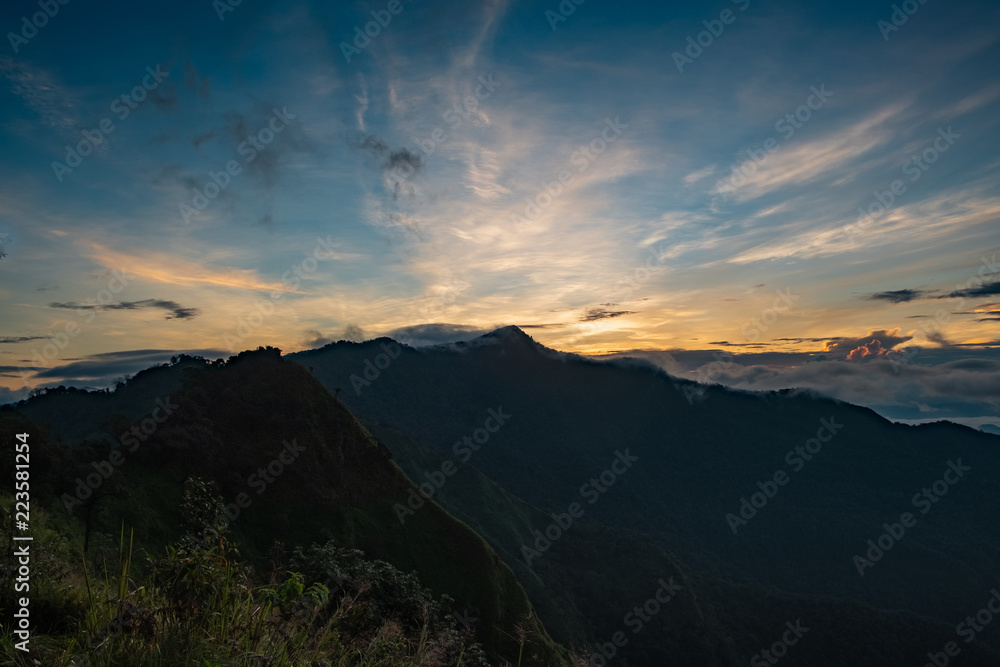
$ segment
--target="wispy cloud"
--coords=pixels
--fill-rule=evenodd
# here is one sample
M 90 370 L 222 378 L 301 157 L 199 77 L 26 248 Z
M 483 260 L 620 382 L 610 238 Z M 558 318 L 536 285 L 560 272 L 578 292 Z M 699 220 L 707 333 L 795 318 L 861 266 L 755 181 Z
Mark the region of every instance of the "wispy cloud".
M 201 310 L 197 308 L 183 307 L 175 301 L 154 299 L 145 299 L 147 300 L 101 304 L 79 304 L 75 302 L 68 302 L 64 303 L 54 302 L 48 305 L 53 308 L 87 311 L 91 310 L 95 311 L 106 310 L 137 310 L 150 308 L 168 311 L 164 319 L 190 319 L 200 314 Z
M 59 131 L 65 135 L 75 134 L 84 128 L 77 118 L 77 103 L 71 90 L 56 79 L 54 75 L 47 71 L 22 60 L 15 60 L 7 56 L 0 56 L 0 73 L 10 82 L 12 92 L 21 99 L 26 106 L 38 115 L 42 125 Z
M 846 127 L 819 139 L 809 140 L 790 140 L 789 145 L 782 146 L 757 168 L 732 196 L 737 201 L 743 202 L 761 197 L 765 194 L 822 179 L 832 181 L 842 176 L 866 154 L 886 144 L 893 138 L 900 115 L 910 106 L 911 102 L 905 101 L 887 106 Z
M 634 314 L 635 311 L 619 310 L 614 310 L 610 308 L 618 304 L 601 304 L 603 305 L 588 308 L 580 319 L 581 322 L 590 322 L 619 317 L 627 315 Z
M 903 303 L 912 301 L 921 298 L 927 293 L 922 290 L 908 289 L 902 289 L 898 290 L 893 290 L 874 293 L 865 298 L 869 300 L 876 300 L 886 301 L 892 303 Z
M 176 254 L 139 249 L 122 251 L 91 242 L 81 252 L 102 266 L 112 270 L 123 269 L 129 274 L 163 284 L 182 286 L 207 285 L 226 288 L 233 288 L 269 292 L 292 293 L 304 293 L 285 283 L 262 281 L 256 269 L 243 269 L 232 267 L 217 267 L 177 257 Z
M 9 336 L 5 337 L 0 337 L 0 344 L 14 344 L 39 340 L 45 340 L 48 338 L 44 336 Z

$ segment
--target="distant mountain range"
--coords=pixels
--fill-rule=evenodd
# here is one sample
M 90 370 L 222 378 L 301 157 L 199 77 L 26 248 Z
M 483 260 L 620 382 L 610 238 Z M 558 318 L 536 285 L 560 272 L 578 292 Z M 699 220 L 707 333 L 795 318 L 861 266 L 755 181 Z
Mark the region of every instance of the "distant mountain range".
M 336 343 L 283 357 L 269 347 L 218 363 L 187 357 L 140 373 L 114 393 L 54 390 L 0 410 L 4 442 L 14 430 L 35 429 L 43 456 L 34 467 L 36 503 L 65 520 L 72 539 L 99 545 L 118 537 L 123 520 L 151 551 L 176 538 L 182 481 L 192 474 L 213 482 L 234 509 L 244 493 L 252 501 L 231 525 L 245 555 L 263 567 L 275 539 L 291 547 L 332 539 L 418 575 L 435 593 L 446 593 L 474 618 L 477 635 L 495 664 L 516 663 L 524 640 L 523 665 L 570 665 L 570 653 L 596 652 L 589 665 L 763 665 L 922 665 L 954 643 L 966 665 L 1000 665 L 996 626 L 959 625 L 985 607 L 1000 584 L 1000 542 L 995 485 L 1000 469 L 1000 437 L 948 423 L 908 426 L 890 423 L 869 410 L 796 391 L 751 394 L 679 380 L 643 362 L 600 362 L 544 348 L 514 326 L 462 343 L 414 350 L 389 339 Z M 122 459 L 94 499 L 65 511 L 97 461 L 110 460 L 116 450 Z M 269 482 L 268 464 L 291 457 Z
M 466 343 L 418 349 L 398 347 L 386 338 L 359 344 L 344 342 L 290 355 L 330 389 L 390 448 L 407 474 L 416 481 L 440 466 L 435 457 L 465 463 L 468 447 L 456 444 L 482 427 L 489 410 L 501 408 L 511 417 L 466 462 L 511 496 L 543 510 L 516 534 L 499 533 L 490 515 L 496 506 L 448 481 L 436 499 L 479 530 L 516 568 L 524 582 L 532 571 L 545 582 L 548 561 L 565 550 L 560 566 L 576 572 L 572 529 L 544 555 L 529 564 L 519 548 L 552 522 L 549 512 L 564 512 L 573 501 L 585 502 L 585 519 L 617 532 L 624 531 L 675 555 L 689 569 L 723 581 L 804 595 L 851 600 L 884 609 L 904 609 L 952 624 L 978 611 L 1000 580 L 1000 532 L 996 531 L 998 502 L 992 487 L 1000 472 L 1000 438 L 948 423 L 912 426 L 891 423 L 870 410 L 796 391 L 748 393 L 676 379 L 643 362 L 604 363 L 547 349 L 513 326 Z M 639 460 L 591 506 L 581 499 L 581 487 L 605 470 L 623 450 Z M 607 616 L 606 634 L 642 592 L 622 593 L 615 605 L 600 599 L 583 617 Z M 908 512 L 916 523 L 883 556 L 869 547 Z M 603 577 L 629 579 L 637 570 L 608 559 Z M 955 478 L 958 465 L 969 468 L 939 499 L 932 492 L 939 480 Z M 544 594 L 528 587 L 539 610 L 548 609 Z M 542 614 L 557 639 L 567 640 L 558 623 Z M 552 573 L 544 590 L 565 596 Z M 980 635 L 996 641 L 995 627 Z

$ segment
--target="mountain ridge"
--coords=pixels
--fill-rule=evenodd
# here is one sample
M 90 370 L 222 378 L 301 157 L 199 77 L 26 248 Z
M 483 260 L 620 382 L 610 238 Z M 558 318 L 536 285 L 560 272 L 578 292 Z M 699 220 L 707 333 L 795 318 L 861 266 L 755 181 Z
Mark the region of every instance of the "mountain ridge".
M 125 459 L 94 496 L 104 509 L 94 524 L 88 518 L 87 535 L 115 534 L 120 521 L 135 527 L 141 543 L 155 546 L 176 536 L 171 498 L 179 498 L 181 480 L 195 475 L 216 483 L 230 509 L 233 530 L 244 551 L 260 564 L 275 538 L 303 548 L 332 539 L 408 571 L 417 570 L 424 584 L 478 610 L 480 638 L 490 655 L 510 659 L 518 653 L 516 626 L 523 625 L 533 651 L 539 655 L 531 664 L 568 664 L 566 651 L 551 641 L 510 568 L 467 526 L 433 504 L 404 525 L 398 521 L 393 505 L 404 503 L 414 486 L 391 460 L 389 453 L 354 416 L 300 366 L 281 358 L 277 349 L 241 353 L 220 365 L 192 360 L 142 373 L 117 393 L 117 405 L 125 405 L 130 392 L 146 396 L 148 387 L 176 386 L 177 375 L 182 375 L 182 387 L 172 394 L 173 411 L 133 452 L 119 448 Z M 66 415 L 101 406 L 95 420 L 113 429 L 105 440 L 62 441 L 66 454 L 51 450 L 48 458 L 84 457 L 82 462 L 57 465 L 46 476 L 39 466 L 35 483 L 40 502 L 61 513 L 81 503 L 71 501 L 81 478 L 93 471 L 86 458 L 109 460 L 114 435 L 124 429 L 128 421 L 113 412 L 116 396 L 65 391 L 29 399 L 24 405 L 3 408 L 0 417 L 28 417 L 39 427 L 58 423 Z
M 744 392 L 677 379 L 648 362 L 612 363 L 564 353 L 511 354 L 520 347 L 492 345 L 408 348 L 363 391 L 343 395 L 348 406 L 364 423 L 388 425 L 405 432 L 447 457 L 455 440 L 474 428 L 487 408 L 501 405 L 514 417 L 469 461 L 487 477 L 526 502 L 549 511 L 564 511 L 579 484 L 604 468 L 616 449 L 629 446 L 643 461 L 593 507 L 593 519 L 639 532 L 687 562 L 698 562 L 715 576 L 812 595 L 836 595 L 884 608 L 902 608 L 948 621 L 975 601 L 975 592 L 996 586 L 997 540 L 974 527 L 992 524 L 993 500 L 985 481 L 1000 471 L 1000 439 L 946 422 L 916 426 L 896 425 L 870 409 L 800 391 Z M 939 478 L 951 457 L 974 462 L 979 473 L 964 480 L 888 558 L 895 566 L 880 565 L 860 578 L 851 558 L 865 551 L 867 539 L 878 539 L 884 522 L 897 521 L 912 495 Z M 351 374 L 364 361 L 340 347 L 323 352 L 297 352 L 288 356 L 313 368 L 315 376 L 328 386 Z M 748 514 L 748 525 L 732 530 L 728 515 L 740 517 L 741 499 L 751 497 L 781 471 L 792 479 L 767 506 Z M 817 438 L 823 421 L 847 425 L 807 460 L 795 452 Z M 920 571 L 923 586 L 915 588 L 905 582 Z

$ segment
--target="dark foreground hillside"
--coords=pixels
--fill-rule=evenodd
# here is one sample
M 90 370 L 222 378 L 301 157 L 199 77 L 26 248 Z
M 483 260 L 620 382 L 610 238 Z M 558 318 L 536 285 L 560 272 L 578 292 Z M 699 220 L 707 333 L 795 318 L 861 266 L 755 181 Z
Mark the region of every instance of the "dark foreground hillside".
M 381 447 L 341 404 L 299 366 L 281 359 L 276 349 L 245 353 L 223 365 L 186 360 L 171 367 L 148 370 L 114 393 L 52 392 L 1 412 L 5 457 L 12 457 L 14 432 L 31 433 L 33 506 L 53 532 L 53 568 L 65 568 L 70 587 L 82 588 L 81 554 L 85 547 L 91 564 L 105 562 L 117 568 L 123 529 L 126 551 L 133 530 L 135 551 L 159 558 L 168 544 L 177 544 L 184 532 L 181 510 L 185 480 L 194 476 L 208 482 L 228 506 L 228 529 L 240 558 L 260 572 L 292 566 L 274 555 L 315 544 L 362 550 L 365 559 L 381 559 L 400 572 L 415 572 L 421 585 L 455 600 L 447 605 L 461 621 L 455 633 L 470 626 L 495 665 L 502 660 L 529 665 L 567 665 L 568 653 L 553 643 L 538 622 L 515 575 L 475 533 L 434 505 L 402 526 L 392 506 L 405 500 L 413 487 Z M 75 636 L 87 619 L 63 617 L 76 607 L 65 601 L 65 607 L 34 616 L 38 635 Z M 389 609 L 367 620 L 375 631 L 406 636 L 406 626 Z M 356 576 L 362 594 L 396 576 Z M 366 569 L 346 550 L 339 560 L 343 568 Z M 3 585 L 3 614 L 6 619 L 12 610 L 9 581 Z M 236 560 L 231 553 L 203 554 L 199 557 Z M 332 610 L 345 601 L 341 596 L 330 595 Z M 412 591 L 400 597 L 410 601 L 421 596 Z M 133 591 L 133 582 L 122 583 L 124 594 Z M 311 575 L 318 580 L 320 568 L 313 563 Z M 210 548 L 213 542 L 210 536 L 200 547 Z M 67 437 L 74 433 L 87 433 L 87 438 Z M 300 662 L 274 662 L 278 664 L 328 664 Z M 88 474 L 96 488 L 86 488 Z M 306 589 L 317 581 L 302 580 Z M 372 664 L 358 660 L 342 664 Z
M 144 372 L 114 392 L 51 391 L 0 412 L 5 457 L 13 433 L 32 432 L 33 528 L 39 534 L 35 637 L 49 664 L 73 664 L 66 656 L 84 656 L 99 665 L 473 665 L 481 642 L 490 665 L 569 665 L 569 648 L 596 652 L 588 664 L 746 666 L 780 656 L 785 665 L 919 665 L 957 639 L 953 622 L 878 608 L 854 599 L 770 587 L 752 579 L 721 576 L 718 562 L 676 553 L 643 526 L 684 525 L 697 506 L 714 501 L 703 489 L 671 507 L 659 505 L 652 485 L 639 496 L 628 485 L 650 474 L 644 458 L 632 468 L 630 455 L 649 456 L 623 437 L 613 436 L 609 450 L 589 451 L 597 436 L 628 430 L 628 421 L 596 422 L 559 395 L 559 370 L 525 349 L 487 342 L 475 383 L 446 361 L 401 348 L 393 363 L 432 359 L 410 368 L 413 388 L 386 399 L 386 417 L 456 434 L 438 445 L 426 433 L 368 419 L 375 440 L 335 396 L 351 401 L 343 388 L 326 391 L 310 372 L 322 377 L 323 367 L 302 368 L 269 349 L 245 353 L 227 363 L 187 359 Z M 540 499 L 562 487 L 587 510 L 546 544 L 538 537 L 572 510 Z M 597 492 L 566 481 L 581 465 L 594 466 L 589 477 L 614 468 L 622 479 Z M 519 468 L 501 484 L 476 468 L 489 449 Z M 1000 665 L 1000 657 L 977 641 L 962 645 L 960 665 Z M 477 437 L 488 416 L 505 423 L 465 460 L 450 445 Z M 504 439 L 519 416 L 531 416 L 526 401 L 536 401 L 537 417 L 521 428 L 540 435 L 516 448 Z M 506 389 L 500 369 L 520 375 L 523 396 L 513 410 L 494 392 Z M 344 349 L 378 355 L 385 341 Z M 3 582 L 2 614 L 13 608 L 9 582 Z M 417 485 L 437 485 L 432 502 L 422 501 Z M 463 416 L 481 405 L 487 405 L 469 427 Z M 552 436 L 555 427 L 566 430 L 571 447 Z M 5 529 L 10 530 L 10 496 L 4 496 Z M 444 394 L 448 381 L 462 383 L 463 392 Z M 597 431 L 591 435 L 571 428 L 578 421 Z M 600 401 L 582 411 L 602 415 Z M 0 636 L 5 652 L 16 638 Z M 2 572 L 9 578 L 13 561 L 7 558 Z

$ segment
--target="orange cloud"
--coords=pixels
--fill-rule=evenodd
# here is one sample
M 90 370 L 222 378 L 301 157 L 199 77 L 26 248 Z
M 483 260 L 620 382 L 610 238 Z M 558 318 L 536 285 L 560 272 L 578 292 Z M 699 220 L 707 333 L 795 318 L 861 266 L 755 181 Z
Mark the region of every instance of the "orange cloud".
M 88 243 L 85 255 L 109 269 L 123 270 L 128 274 L 167 284 L 184 286 L 207 285 L 259 291 L 304 294 L 305 292 L 296 290 L 286 283 L 263 281 L 255 270 L 241 269 L 230 267 L 214 267 L 196 262 L 180 259 L 175 254 L 154 252 L 143 250 L 128 252 L 117 251 L 98 244 Z
M 851 351 L 846 357 L 848 361 L 859 361 L 876 358 L 887 355 L 890 351 L 884 348 L 878 339 L 873 339 L 871 342 L 856 348 Z

